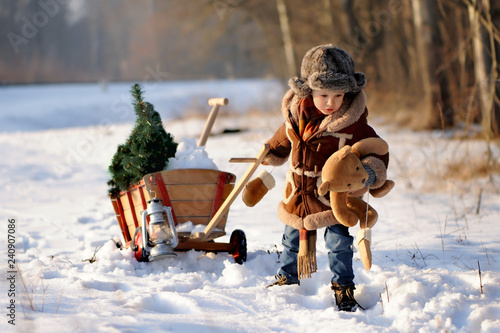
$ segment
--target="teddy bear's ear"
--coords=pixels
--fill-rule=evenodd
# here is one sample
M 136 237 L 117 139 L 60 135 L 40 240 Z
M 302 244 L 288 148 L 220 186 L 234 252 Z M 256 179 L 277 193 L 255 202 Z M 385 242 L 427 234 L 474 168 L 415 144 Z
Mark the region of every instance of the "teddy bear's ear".
M 352 147 L 349 145 L 345 145 L 339 150 L 335 153 L 339 160 L 343 159 L 351 153 Z
M 329 170 L 335 165 L 347 157 L 351 152 L 351 146 L 347 145 L 338 150 L 328 158 L 324 165 L 323 170 Z
M 383 140 L 379 138 L 375 137 L 370 137 L 372 138 L 367 138 L 359 141 L 354 144 L 351 149 L 352 153 L 360 158 L 369 154 L 384 155 L 388 153 L 389 148 L 387 143 Z
M 318 189 L 318 194 L 322 196 L 324 196 L 328 191 L 328 190 L 330 183 L 331 182 L 327 181 L 321 184 Z

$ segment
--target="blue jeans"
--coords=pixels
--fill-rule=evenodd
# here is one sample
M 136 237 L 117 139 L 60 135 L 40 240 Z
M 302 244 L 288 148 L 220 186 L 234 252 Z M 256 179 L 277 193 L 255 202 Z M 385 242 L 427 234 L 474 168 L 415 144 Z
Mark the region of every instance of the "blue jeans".
M 352 265 L 353 253 L 352 249 L 353 237 L 349 235 L 348 227 L 338 224 L 326 228 L 324 236 L 326 248 L 329 250 L 328 255 L 330 269 L 333 274 L 331 281 L 336 282 L 342 285 L 348 285 L 353 283 L 354 275 Z M 284 248 L 281 258 L 282 265 L 277 273 L 286 277 L 291 282 L 298 282 L 297 263 L 297 258 L 299 247 L 299 230 L 286 225 L 282 240 L 282 244 Z

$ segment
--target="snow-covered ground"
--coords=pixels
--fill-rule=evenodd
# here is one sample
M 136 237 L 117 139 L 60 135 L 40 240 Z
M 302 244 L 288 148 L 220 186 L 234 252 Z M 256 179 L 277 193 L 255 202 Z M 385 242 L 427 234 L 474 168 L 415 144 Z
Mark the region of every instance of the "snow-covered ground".
M 276 207 L 281 198 L 286 168 L 259 167 L 272 173 L 278 184 L 254 208 L 247 208 L 239 197 L 230 208 L 226 231 L 244 229 L 248 240 L 248 261 L 242 265 L 237 265 L 229 255 L 190 251 L 178 254 L 177 258 L 148 263 L 138 263 L 129 249 L 119 250 L 111 239 L 119 235 L 120 230 L 107 194 L 107 167 L 118 145 L 128 138 L 134 118 L 128 84 L 110 84 L 106 87 L 88 84 L 12 87 L 0 87 L 0 176 L 2 180 L 0 195 L 3 273 L 0 302 L 2 310 L 0 331 L 74 332 L 282 332 L 404 332 L 500 332 L 500 206 L 500 178 L 478 179 L 465 183 L 448 179 L 445 165 L 486 159 L 485 142 L 448 139 L 442 132 L 414 133 L 371 119 L 372 123 L 391 148 L 389 175 L 398 184 L 386 198 L 369 200 L 379 213 L 379 221 L 373 229 L 373 267 L 369 272 L 364 269 L 356 252 L 354 265 L 357 299 L 367 310 L 341 314 L 333 305 L 333 294 L 329 287 L 330 275 L 323 239 L 318 240 L 318 272 L 298 286 L 267 288 L 279 266 L 283 225 L 277 218 Z M 145 85 L 146 100 L 152 102 L 163 117 L 166 129 L 178 139 L 199 137 L 210 107 L 204 104 L 209 97 L 228 97 L 231 103 L 222 109 L 205 149 L 219 169 L 242 176 L 248 165 L 228 163 L 230 157 L 253 157 L 282 122 L 278 109 L 282 90 L 276 81 L 243 80 L 233 81 L 162 83 Z M 15 268 L 9 268 L 8 233 L 15 236 Z M 206 111 L 203 117 L 185 117 L 185 110 Z M 10 304 L 15 303 L 15 327 L 9 324 Z M 494 158 L 500 157 L 498 146 L 491 145 Z M 222 134 L 224 129 L 243 129 L 235 133 Z M 252 111 L 268 108 L 266 115 Z M 216 240 L 228 242 L 228 235 Z

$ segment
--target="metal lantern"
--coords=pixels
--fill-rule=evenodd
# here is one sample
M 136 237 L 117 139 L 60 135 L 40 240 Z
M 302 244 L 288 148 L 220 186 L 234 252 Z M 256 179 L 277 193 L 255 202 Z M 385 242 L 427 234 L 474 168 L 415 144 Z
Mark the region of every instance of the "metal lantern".
M 146 249 L 149 253 L 149 262 L 167 257 L 175 257 L 176 255 L 174 249 L 178 244 L 178 237 L 173 220 L 172 211 L 172 207 L 163 206 L 162 199 L 153 199 L 148 202 L 147 209 L 142 214 L 142 228 L 144 235 L 143 240 L 143 249 Z M 146 227 L 147 218 L 149 215 L 149 227 Z M 167 216 L 168 222 L 164 220 L 164 212 Z

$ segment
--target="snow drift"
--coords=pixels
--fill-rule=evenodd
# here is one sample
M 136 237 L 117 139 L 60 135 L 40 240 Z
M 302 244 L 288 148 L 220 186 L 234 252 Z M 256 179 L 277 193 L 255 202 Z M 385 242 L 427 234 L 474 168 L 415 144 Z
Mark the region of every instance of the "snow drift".
M 0 165 L 2 184 L 0 198 L 4 235 L 8 233 L 7 220 L 15 220 L 15 298 L 7 295 L 8 283 L 2 282 L 4 314 L 11 298 L 16 302 L 15 327 L 8 323 L 9 317 L 4 315 L 0 324 L 2 331 L 27 330 L 41 332 L 79 331 L 115 332 L 162 331 L 185 332 L 321 332 L 333 330 L 363 332 L 495 332 L 500 331 L 500 245 L 498 241 L 500 212 L 499 177 L 460 182 L 447 177 L 445 164 L 475 158 L 484 159 L 487 145 L 482 141 L 452 139 L 442 132 L 412 133 L 371 118 L 373 125 L 390 146 L 391 154 L 389 177 L 398 184 L 386 198 L 369 200 L 381 217 L 373 229 L 373 268 L 366 272 L 355 252 L 356 298 L 368 310 L 342 314 L 334 308 L 326 253 L 322 240 L 318 240 L 318 272 L 298 286 L 266 288 L 279 266 L 283 225 L 277 218 L 276 207 L 281 198 L 287 166 L 265 169 L 273 174 L 277 184 L 254 208 L 247 208 L 239 198 L 230 208 L 226 231 L 244 229 L 248 240 L 248 261 L 242 265 L 235 264 L 230 255 L 189 251 L 174 258 L 148 263 L 138 263 L 129 249 L 119 250 L 112 239 L 120 233 L 107 193 L 107 167 L 116 147 L 129 134 L 134 114 L 126 119 L 113 118 L 116 102 L 126 110 L 128 85 L 112 84 L 104 91 L 97 85 L 68 85 L 5 87 L 0 88 L 1 122 L 0 143 L 4 158 Z M 218 169 L 234 173 L 239 179 L 248 166 L 228 163 L 229 157 L 253 157 L 281 123 L 279 111 L 280 85 L 272 81 L 191 82 L 207 97 L 229 97 L 228 112 L 217 120 L 205 151 Z M 146 96 L 163 116 L 166 130 L 175 136 L 176 141 L 196 139 L 203 129 L 204 117 L 182 117 L 182 110 L 193 105 L 183 83 L 166 83 L 149 90 L 145 85 Z M 255 102 L 266 100 L 267 114 L 257 114 L 250 110 L 264 108 Z M 7 264 L 7 239 L 5 235 L 1 252 Z M 224 128 L 239 128 L 240 132 L 222 135 Z M 494 156 L 499 156 L 498 146 L 492 146 Z M 185 158 L 195 153 L 188 149 Z

